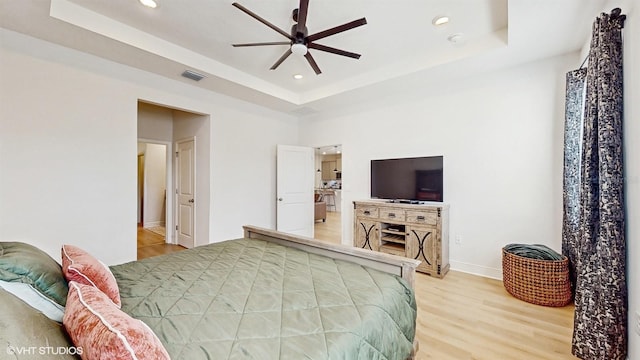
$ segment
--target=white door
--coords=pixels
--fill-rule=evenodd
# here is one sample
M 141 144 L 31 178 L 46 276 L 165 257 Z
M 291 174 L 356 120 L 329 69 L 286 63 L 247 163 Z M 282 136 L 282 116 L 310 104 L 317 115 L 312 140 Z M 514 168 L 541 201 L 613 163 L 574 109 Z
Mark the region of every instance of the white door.
M 298 235 L 313 237 L 314 223 L 314 178 L 315 174 L 314 167 L 314 149 L 305 147 L 277 145 L 277 187 L 276 192 L 277 214 L 276 226 L 277 230 Z
M 177 142 L 177 173 L 176 177 L 177 199 L 177 234 L 178 244 L 187 248 L 192 248 L 195 243 L 195 146 L 195 139 L 190 139 Z

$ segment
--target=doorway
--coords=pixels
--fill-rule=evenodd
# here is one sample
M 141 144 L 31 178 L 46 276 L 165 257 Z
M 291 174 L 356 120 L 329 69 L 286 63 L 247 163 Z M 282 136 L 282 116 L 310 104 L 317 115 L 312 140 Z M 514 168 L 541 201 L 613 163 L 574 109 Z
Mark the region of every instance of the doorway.
M 167 161 L 169 149 L 168 145 L 148 142 L 138 142 L 138 224 L 142 227 L 160 235 L 165 239 L 168 214 L 167 201 L 167 180 L 168 176 Z
M 210 116 L 206 114 L 191 112 L 176 108 L 142 101 L 138 101 L 138 118 L 137 128 L 138 142 L 165 145 L 166 162 L 165 175 L 165 189 L 162 193 L 162 201 L 164 205 L 164 217 L 165 233 L 163 246 L 170 244 L 178 244 L 178 238 L 179 228 L 177 183 L 178 162 L 177 155 L 179 141 L 186 139 L 196 139 L 192 152 L 194 161 L 190 165 L 194 172 L 192 195 L 189 199 L 197 205 L 191 214 L 194 226 L 189 230 L 194 246 L 209 243 L 210 177 L 210 163 L 211 156 L 210 143 L 211 139 L 210 128 Z M 143 206 L 138 216 L 147 218 L 148 207 Z M 148 155 L 138 159 L 139 163 L 148 162 Z M 143 225 L 154 225 L 147 222 L 142 221 Z M 143 203 L 143 199 L 138 199 L 139 203 Z M 145 232 L 147 228 L 141 227 Z M 159 219 L 154 221 L 163 221 Z
M 137 234 L 138 259 L 148 256 L 158 249 L 165 247 L 169 240 L 167 228 L 171 226 L 171 211 L 167 203 L 167 189 L 171 183 L 171 156 L 171 143 L 139 139 L 138 146 L 138 162 L 137 221 L 138 225 Z
M 343 154 L 341 145 L 329 145 L 315 148 L 315 209 L 314 238 L 320 240 L 338 244 L 342 244 L 342 216 L 341 216 L 343 179 L 342 174 L 342 160 Z

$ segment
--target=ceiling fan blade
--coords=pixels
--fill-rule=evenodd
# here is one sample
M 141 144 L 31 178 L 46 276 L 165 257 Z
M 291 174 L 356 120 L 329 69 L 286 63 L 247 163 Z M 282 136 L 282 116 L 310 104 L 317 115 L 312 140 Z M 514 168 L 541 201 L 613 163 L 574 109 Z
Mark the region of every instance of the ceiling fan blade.
M 308 11 L 309 1 L 307 0 L 300 0 L 298 11 L 297 22 L 297 32 L 300 33 L 304 33 L 304 31 L 306 24 L 306 20 Z
M 259 21 L 265 25 L 289 39 L 293 41 L 293 39 L 290 34 L 281 29 L 254 13 L 243 6 L 236 2 L 235 1 L 232 5 L 244 12 L 255 19 Z
M 270 69 L 271 70 L 275 70 L 286 58 L 292 54 L 292 53 L 291 49 L 288 49 L 273 65 Z
M 367 24 L 366 18 L 362 18 L 345 24 L 314 34 L 310 35 L 306 38 L 307 42 L 311 42 L 317 40 L 336 34 L 342 32 Z
M 350 52 L 327 46 L 315 43 L 308 43 L 306 47 L 311 48 L 318 50 L 327 52 L 352 58 L 358 59 L 362 56 L 361 55 L 356 53 Z
M 265 42 L 261 43 L 248 43 L 236 44 L 232 44 L 233 47 L 242 47 L 261 46 L 280 45 L 291 45 L 291 42 Z
M 322 73 L 320 69 L 312 56 L 308 51 L 304 56 L 306 58 L 310 65 L 313 69 L 315 71 L 316 75 L 318 75 Z

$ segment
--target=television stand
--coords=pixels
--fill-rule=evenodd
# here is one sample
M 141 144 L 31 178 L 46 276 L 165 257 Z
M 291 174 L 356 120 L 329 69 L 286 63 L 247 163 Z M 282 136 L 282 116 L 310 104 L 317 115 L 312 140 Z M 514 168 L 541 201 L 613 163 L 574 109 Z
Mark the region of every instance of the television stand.
M 372 250 L 419 260 L 422 262 L 416 270 L 442 279 L 449 270 L 449 256 L 448 223 L 449 205 L 441 203 L 398 203 L 397 200 L 392 203 L 382 200 L 368 200 L 364 201 L 354 201 L 354 246 Z

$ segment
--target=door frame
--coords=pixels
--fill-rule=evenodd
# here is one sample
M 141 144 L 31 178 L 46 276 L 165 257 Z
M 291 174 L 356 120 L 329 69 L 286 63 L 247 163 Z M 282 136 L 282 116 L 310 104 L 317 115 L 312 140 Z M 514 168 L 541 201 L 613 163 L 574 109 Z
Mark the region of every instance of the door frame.
M 197 246 L 197 219 L 196 212 L 198 204 L 197 189 L 197 145 L 196 136 L 190 136 L 175 141 L 175 156 L 172 156 L 172 159 L 175 164 L 173 175 L 175 182 L 171 185 L 173 186 L 172 190 L 174 202 L 173 203 L 174 226 L 172 228 L 173 237 L 175 241 L 174 244 L 179 244 L 177 224 L 179 223 L 178 217 L 179 215 L 179 207 L 178 190 L 177 186 L 178 182 L 177 178 L 179 170 L 178 161 L 178 152 L 179 144 L 184 142 L 193 141 L 194 162 L 193 171 L 193 190 L 194 194 L 193 213 L 193 224 L 192 228 L 193 234 L 193 247 Z
M 166 198 L 165 219 L 165 243 L 175 244 L 177 240 L 175 234 L 175 227 L 174 216 L 173 211 L 174 213 L 173 197 L 169 196 L 169 191 L 173 191 L 174 187 L 173 182 L 173 145 L 171 141 L 167 141 L 144 138 L 138 138 L 138 143 L 147 143 L 165 145 L 166 149 L 165 159 L 166 163 L 166 169 L 165 178 L 166 186 L 165 186 L 167 194 Z M 145 194 L 142 195 L 146 197 L 146 187 L 144 187 Z

